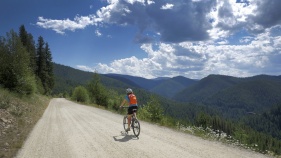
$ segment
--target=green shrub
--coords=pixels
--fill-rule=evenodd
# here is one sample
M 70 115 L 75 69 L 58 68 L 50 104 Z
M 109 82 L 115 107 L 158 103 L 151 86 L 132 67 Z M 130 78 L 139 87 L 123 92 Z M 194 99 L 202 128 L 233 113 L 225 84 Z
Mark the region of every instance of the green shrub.
M 15 91 L 21 94 L 28 95 L 29 95 L 33 94 L 36 90 L 36 82 L 34 76 L 27 76 L 23 77 L 20 79 L 19 80 L 17 87 L 15 87 Z
M 87 88 L 91 97 L 91 102 L 102 106 L 108 107 L 108 102 L 109 100 L 108 93 L 105 87 L 101 84 L 99 75 L 95 72 L 92 80 L 88 83 Z
M 72 99 L 78 102 L 83 102 L 87 103 L 89 100 L 89 96 L 87 91 L 86 88 L 83 87 L 83 86 L 79 86 L 75 88 L 72 95 Z
M 140 109 L 139 114 L 138 116 L 142 119 L 158 123 L 160 123 L 163 118 L 164 114 L 163 113 L 163 109 L 161 107 L 159 102 L 155 97 L 151 96 L 150 101 L 146 104 L 148 105 L 144 105 L 144 107 Z

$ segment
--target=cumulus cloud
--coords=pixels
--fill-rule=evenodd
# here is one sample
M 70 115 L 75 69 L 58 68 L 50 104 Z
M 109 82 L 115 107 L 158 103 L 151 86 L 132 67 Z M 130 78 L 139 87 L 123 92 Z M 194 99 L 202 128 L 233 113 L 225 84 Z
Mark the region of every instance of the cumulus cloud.
M 86 71 L 93 72 L 97 71 L 87 66 L 81 65 L 80 65 L 75 66 L 79 69 Z
M 38 22 L 35 24 L 43 28 L 47 29 L 51 29 L 60 34 L 64 34 L 65 32 L 65 30 L 75 31 L 77 29 L 83 29 L 89 25 L 94 25 L 99 21 L 94 15 L 84 16 L 78 16 L 78 15 L 72 20 L 68 19 L 60 20 L 47 19 L 43 17 L 38 17 Z
M 259 25 L 260 25 L 264 28 L 269 28 L 276 25 L 280 25 L 281 23 L 281 8 L 280 10 L 281 5 L 281 1 L 279 0 L 257 0 L 252 2 L 257 5 L 257 8 L 255 10 L 256 14 L 252 16 L 249 17 L 249 19 L 254 21 L 255 22 Z
M 77 16 L 73 19 L 56 20 L 39 17 L 37 25 L 43 28 L 55 30 L 58 33 L 63 34 L 67 31 L 74 31 L 77 29 L 83 29 L 88 26 L 95 25 L 100 27 L 111 25 L 124 27 L 129 26 L 137 27 L 139 31 L 136 31 L 134 41 L 141 44 L 141 48 L 148 57 L 139 59 L 135 56 L 122 59 L 115 60 L 108 64 L 100 63 L 95 68 L 84 67 L 80 65 L 79 68 L 89 71 L 95 69 L 100 72 L 109 73 L 118 73 L 135 75 L 149 78 L 161 76 L 171 76 L 182 75 L 192 78 L 201 78 L 211 73 L 238 76 L 248 76 L 268 72 L 276 75 L 281 69 L 280 60 L 281 62 L 281 36 L 280 32 L 281 20 L 281 0 L 176 0 L 178 1 L 170 0 L 161 1 L 151 0 L 107 0 L 107 5 L 97 10 L 95 14 L 87 16 Z M 158 34 L 157 38 L 146 34 L 152 32 Z M 244 37 L 238 33 L 242 30 L 248 34 Z M 96 35 L 102 35 L 96 28 Z M 236 44 L 232 44 L 233 40 L 237 40 Z M 230 37 L 237 35 L 236 39 Z
M 191 41 L 196 41 L 208 39 L 209 37 L 207 30 L 211 28 L 208 20 L 205 15 L 215 6 L 217 0 L 199 1 L 189 1 L 181 0 L 175 2 L 171 0 L 164 1 L 126 0 L 108 0 L 108 5 L 101 8 L 97 11 L 95 15 L 83 16 L 76 16 L 73 21 L 69 19 L 61 20 L 56 20 L 39 17 L 37 24 L 39 26 L 48 29 L 52 29 L 58 33 L 64 34 L 67 29 L 73 31 L 77 29 L 82 29 L 89 25 L 106 24 L 116 24 L 121 26 L 132 25 L 139 28 L 138 34 L 148 30 L 149 31 L 159 32 L 161 35 L 161 40 L 168 42 L 180 42 L 188 40 Z M 144 40 L 135 40 L 141 42 Z M 172 12 L 168 11 L 172 9 Z
M 140 47 L 148 54 L 146 58 L 139 59 L 134 56 L 128 58 L 116 60 L 108 64 L 100 63 L 91 69 L 104 73 L 113 73 L 126 74 L 148 78 L 153 78 L 161 76 L 171 77 L 179 75 L 197 79 L 203 78 L 209 74 L 220 74 L 243 77 L 246 77 L 265 73 L 275 75 L 281 72 L 281 36 L 272 37 L 270 29 L 264 33 L 260 34 L 255 37 L 248 37 L 247 43 L 240 45 L 223 44 L 225 45 L 210 44 L 205 42 L 184 42 L 177 44 L 160 43 L 155 45 L 149 44 L 144 44 Z M 84 69 L 88 70 L 89 68 Z
M 160 8 L 164 10 L 171 9 L 172 9 L 174 5 L 172 4 L 167 3 L 167 4 L 164 5 Z
M 212 29 L 209 30 L 211 36 L 215 39 L 228 37 L 238 31 L 245 29 L 249 32 L 253 34 L 259 34 L 265 32 L 267 28 L 270 28 L 281 24 L 281 17 L 279 16 L 281 13 L 280 6 L 281 8 L 281 1 L 279 0 L 229 0 L 222 0 L 217 2 L 217 6 L 207 15 L 212 21 Z M 221 36 L 216 35 L 219 33 Z
M 141 43 L 146 42 L 144 32 L 147 31 L 151 31 L 160 33 L 160 40 L 163 42 L 167 42 L 178 43 L 186 41 L 203 41 L 211 39 L 215 40 L 228 37 L 241 29 L 246 29 L 252 33 L 261 33 L 265 31 L 265 29 L 281 24 L 281 12 L 280 8 L 281 4 L 281 0 L 194 0 L 190 1 L 182 0 L 177 1 L 169 0 L 162 1 L 146 0 L 107 0 L 107 5 L 97 10 L 95 14 L 87 16 L 76 16 L 72 21 L 68 18 L 62 20 L 39 17 L 38 20 L 37 25 L 43 28 L 55 30 L 57 33 L 64 34 L 66 30 L 74 31 L 77 29 L 83 29 L 89 25 L 108 24 L 114 24 L 122 26 L 132 25 L 140 29 L 136 34 L 135 41 Z

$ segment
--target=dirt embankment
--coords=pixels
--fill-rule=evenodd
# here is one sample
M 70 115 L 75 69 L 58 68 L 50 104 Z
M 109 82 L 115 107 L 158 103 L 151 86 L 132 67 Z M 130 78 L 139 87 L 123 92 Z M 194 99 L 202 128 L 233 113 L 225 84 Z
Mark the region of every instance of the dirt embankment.
M 80 105 L 63 99 L 53 99 L 50 103 L 43 116 L 36 125 L 19 154 L 16 156 L 20 158 L 55 157 L 65 157 L 69 158 L 84 157 L 114 157 L 118 158 L 123 157 L 146 157 L 162 157 L 203 158 L 209 158 L 213 157 L 218 158 L 263 158 L 268 156 L 216 142 L 206 140 L 170 129 L 147 123 L 141 121 L 141 133 L 139 139 L 134 137 L 132 131 L 127 135 L 122 133 L 123 129 L 122 122 L 122 116 L 103 110 L 87 106 Z
M 9 158 L 15 156 L 17 152 L 22 146 L 28 135 L 33 128 L 37 121 L 40 119 L 48 105 L 49 99 L 45 97 L 35 95 L 31 97 L 24 98 L 24 97 L 20 98 L 10 93 L 0 89 L 0 158 Z

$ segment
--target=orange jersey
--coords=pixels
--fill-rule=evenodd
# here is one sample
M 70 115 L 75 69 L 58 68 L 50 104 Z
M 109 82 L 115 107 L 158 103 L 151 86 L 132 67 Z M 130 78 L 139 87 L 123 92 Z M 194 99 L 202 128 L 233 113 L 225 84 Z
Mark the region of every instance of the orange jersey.
M 137 105 L 137 99 L 135 95 L 133 94 L 129 94 L 128 96 L 128 100 L 130 105 Z

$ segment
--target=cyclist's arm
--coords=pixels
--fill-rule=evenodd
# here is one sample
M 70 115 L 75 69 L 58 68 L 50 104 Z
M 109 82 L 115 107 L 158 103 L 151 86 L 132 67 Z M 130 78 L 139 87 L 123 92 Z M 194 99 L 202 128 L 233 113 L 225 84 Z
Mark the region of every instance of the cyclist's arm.
M 122 106 L 128 101 L 125 99 L 124 98 L 123 102 L 122 102 L 120 107 L 124 107 Z

